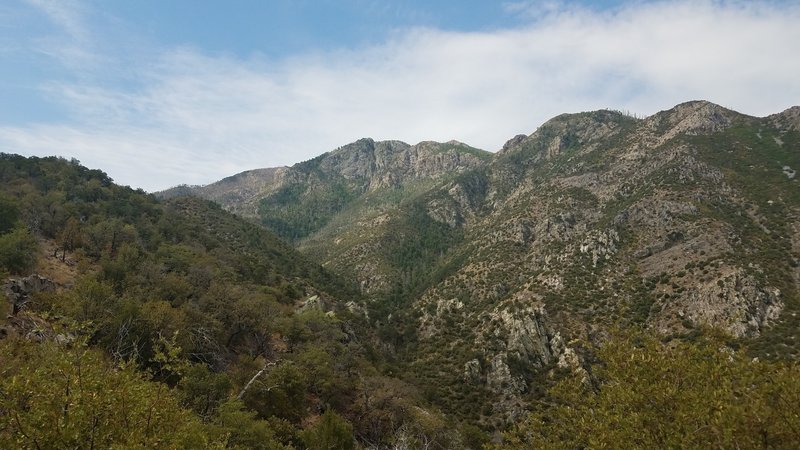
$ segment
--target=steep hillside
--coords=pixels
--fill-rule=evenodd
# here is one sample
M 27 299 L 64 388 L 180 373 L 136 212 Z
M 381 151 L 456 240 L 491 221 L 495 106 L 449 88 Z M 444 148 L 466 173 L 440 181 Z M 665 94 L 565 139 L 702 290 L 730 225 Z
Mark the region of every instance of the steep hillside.
M 407 145 L 361 141 L 282 172 L 303 173 L 260 199 L 259 212 L 266 225 L 296 239 L 300 249 L 336 273 L 355 279 L 368 300 L 368 312 L 413 383 L 426 387 L 428 397 L 468 418 L 501 426 L 500 417 L 517 418 L 542 387 L 542 376 L 553 367 L 579 364 L 587 355 L 572 341 L 597 342 L 611 325 L 648 327 L 666 336 L 692 338 L 706 325 L 722 329 L 764 357 L 797 358 L 798 283 L 800 192 L 795 172 L 800 166 L 800 107 L 764 118 L 749 117 L 707 102 L 696 100 L 641 120 L 608 110 L 557 116 L 528 136 L 516 136 L 492 157 L 470 153 L 455 159 L 451 150 L 447 159 L 421 159 L 413 171 Z M 222 203 L 232 210 L 240 208 L 236 202 Z
M 185 196 L 161 202 L 143 192 L 115 185 L 106 174 L 60 158 L 30 158 L 0 153 L 0 271 L 5 299 L 0 302 L 0 358 L 3 375 L 0 379 L 0 448 L 80 447 L 91 441 L 107 447 L 166 448 L 315 448 L 324 441 L 336 448 L 354 448 L 355 444 L 385 447 L 396 440 L 439 442 L 439 446 L 460 447 L 461 427 L 429 406 L 414 387 L 377 369 L 383 362 L 374 348 L 375 337 L 361 317 L 348 311 L 360 296 L 350 284 L 314 263 L 266 229 L 232 215 L 210 201 Z
M 695 100 L 642 119 L 607 110 L 559 115 L 528 136 L 516 136 L 494 155 L 455 142 L 410 144 L 362 140 L 294 166 L 245 172 L 205 187 L 182 186 L 161 194 L 165 201 L 113 184 L 106 174 L 57 158 L 0 157 L 0 261 L 8 303 L 0 303 L 8 320 L 0 329 L 0 356 L 9 368 L 0 383 L 0 418 L 21 409 L 26 425 L 0 429 L 0 443 L 27 438 L 27 429 L 51 430 L 38 422 L 70 399 L 23 408 L 30 396 L 15 379 L 71 394 L 71 361 L 85 358 L 93 376 L 118 380 L 113 398 L 126 399 L 125 389 L 138 389 L 146 400 L 166 393 L 163 414 L 176 424 L 175 446 L 222 446 L 313 447 L 321 440 L 345 449 L 356 442 L 367 448 L 477 448 L 516 423 L 507 443 L 528 449 L 532 438 L 575 443 L 608 442 L 613 432 L 647 436 L 646 442 L 667 442 L 658 423 L 676 424 L 668 433 L 679 443 L 720 442 L 764 436 L 781 443 L 796 441 L 794 406 L 799 377 L 800 283 L 800 106 L 763 118 L 750 117 L 707 102 Z M 674 411 L 694 411 L 714 432 L 699 440 L 682 432 L 686 417 L 674 417 Z M 131 433 L 120 423 L 103 436 L 137 436 L 125 444 L 147 446 L 155 436 Z M 56 368 L 69 386 L 47 387 L 56 378 L 26 364 L 34 353 L 38 365 Z M 642 421 L 618 427 L 617 408 Z M 759 411 L 743 411 L 741 404 L 759 404 Z M 691 374 L 694 384 L 687 387 L 682 374 Z M 121 407 L 104 402 L 102 412 Z
M 800 189 L 792 173 L 800 164 L 800 135 L 792 125 L 795 111 L 761 119 L 748 117 L 706 102 L 689 102 L 642 120 L 607 111 L 558 116 L 529 136 L 512 139 L 489 166 L 473 176 L 487 180 L 488 187 L 469 201 L 481 208 L 464 207 L 463 195 L 449 195 L 450 201 L 427 203 L 430 217 L 445 217 L 470 211 L 484 211 L 463 225 L 464 241 L 441 262 L 451 273 L 413 302 L 414 317 L 419 315 L 417 341 L 412 364 L 424 384 L 442 383 L 444 387 L 436 395 L 471 410 L 463 395 L 478 387 L 488 389 L 492 403 L 484 412 L 519 413 L 535 379 L 530 367 L 568 366 L 576 362 L 570 340 L 594 341 L 612 324 L 640 324 L 666 335 L 689 337 L 703 326 L 718 327 L 736 337 L 748 340 L 761 356 L 797 358 L 798 354 L 798 247 L 797 220 L 800 213 Z M 457 182 L 445 188 L 447 193 L 471 191 Z M 472 386 L 453 390 L 459 380 L 467 380 Z
M 374 299 L 392 297 L 396 303 L 431 284 L 429 277 L 442 253 L 461 239 L 461 231 L 441 224 L 428 215 L 425 208 L 427 195 L 472 169 L 485 166 L 491 158 L 490 154 L 455 141 L 445 143 L 423 142 L 412 146 L 398 141 L 376 142 L 370 139 L 363 139 L 289 168 L 261 169 L 245 172 L 202 187 L 179 187 L 157 194 L 163 198 L 191 193 L 220 203 L 225 209 L 255 220 L 287 239 L 293 240 L 305 254 L 329 269 L 359 283 L 362 291 Z M 383 301 L 372 304 L 383 310 L 384 317 L 399 306 Z
M 156 194 L 163 198 L 192 194 L 220 203 L 228 210 L 244 217 L 255 218 L 284 238 L 298 240 L 307 237 L 323 228 L 335 217 L 341 213 L 361 207 L 373 208 L 407 195 L 405 191 L 416 191 L 419 184 L 428 184 L 482 164 L 489 159 L 490 154 L 455 141 L 446 143 L 424 142 L 412 146 L 399 141 L 376 142 L 370 139 L 363 139 L 291 167 L 260 169 L 244 172 L 206 186 L 181 186 Z

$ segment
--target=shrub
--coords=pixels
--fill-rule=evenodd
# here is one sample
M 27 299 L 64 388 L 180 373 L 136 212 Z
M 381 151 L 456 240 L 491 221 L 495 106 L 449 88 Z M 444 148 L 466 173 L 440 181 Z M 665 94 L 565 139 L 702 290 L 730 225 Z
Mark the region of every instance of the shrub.
M 10 232 L 0 236 L 0 269 L 4 269 L 11 273 L 22 274 L 26 273 L 32 270 L 35 265 L 38 251 L 38 243 L 35 237 L 24 228 L 17 228 Z

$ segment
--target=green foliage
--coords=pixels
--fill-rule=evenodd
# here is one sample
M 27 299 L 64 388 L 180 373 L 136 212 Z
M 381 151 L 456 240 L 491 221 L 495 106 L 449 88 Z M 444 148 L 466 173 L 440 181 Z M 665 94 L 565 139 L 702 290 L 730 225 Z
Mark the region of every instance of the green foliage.
M 0 194 L 0 235 L 8 232 L 15 227 L 19 219 L 19 206 L 16 200 L 4 194 Z
M 310 383 L 306 373 L 295 364 L 283 363 L 272 369 L 267 376 L 261 378 L 246 393 L 243 398 L 245 405 L 250 409 L 258 413 L 259 418 L 267 418 L 273 416 L 285 419 L 293 423 L 298 423 L 307 414 L 305 399 Z
M 214 427 L 215 435 L 221 438 L 225 443 L 225 448 L 246 449 L 278 450 L 292 448 L 285 446 L 277 439 L 273 430 L 268 422 L 257 419 L 255 413 L 244 409 L 240 400 L 230 400 L 221 404 L 217 415 L 214 421 Z
M 603 363 L 592 367 L 591 373 L 582 372 L 564 380 L 551 390 L 552 402 L 532 414 L 514 430 L 506 434 L 506 448 L 597 448 L 610 447 L 641 448 L 793 448 L 800 438 L 800 418 L 796 406 L 800 398 L 800 372 L 797 367 L 752 360 L 744 352 L 728 350 L 722 342 L 713 338 L 699 341 L 695 344 L 673 342 L 666 345 L 654 336 L 639 334 L 617 336 L 599 349 L 598 356 Z
M 77 323 L 94 349 L 84 353 L 102 362 L 100 350 L 138 380 L 158 389 L 159 396 L 184 405 L 180 410 L 190 423 L 202 427 L 198 439 L 223 443 L 229 447 L 280 448 L 285 445 L 302 445 L 296 430 L 323 403 L 344 412 L 357 396 L 355 382 L 361 371 L 375 371 L 362 354 L 361 344 L 349 340 L 343 329 L 355 326 L 345 311 L 328 314 L 314 308 L 295 314 L 295 303 L 306 296 L 319 295 L 329 306 L 334 295 L 347 300 L 354 291 L 339 279 L 304 258 L 270 232 L 225 212 L 218 206 L 198 199 L 184 198 L 161 204 L 142 192 L 116 186 L 104 174 L 58 158 L 25 158 L 4 154 L 0 158 L 0 200 L 9 198 L 3 205 L 21 205 L 17 215 L 9 208 L 5 217 L 18 227 L 0 235 L 0 260 L 10 262 L 0 270 L 27 274 L 36 261 L 36 235 L 45 239 L 75 257 L 82 272 L 67 290 L 33 297 L 17 323 L 35 323 L 37 336 L 48 327 Z M 129 390 L 126 384 L 110 376 L 103 387 L 111 398 Z M 162 439 L 169 448 L 191 446 L 176 443 L 182 428 L 175 422 L 170 436 Z M 72 358 L 65 347 L 54 347 L 45 353 L 51 357 Z M 69 433 L 84 437 L 93 424 L 81 422 Z M 243 396 L 244 403 L 229 400 L 260 372 Z M 34 379 L 30 371 L 20 371 L 17 381 L 23 384 Z M 0 414 L 15 411 L 0 406 Z
M 311 450 L 322 450 L 333 449 L 346 450 L 355 449 L 355 442 L 353 436 L 353 429 L 352 425 L 331 410 L 327 410 L 322 416 L 320 421 L 315 425 L 301 432 L 300 436 L 307 448 Z
M 35 237 L 25 229 L 21 228 L 17 228 L 7 233 L 0 235 L 0 270 L 6 270 L 12 273 L 22 274 L 30 271 L 35 266 L 38 250 L 38 243 Z
M 355 190 L 343 180 L 339 180 L 309 189 L 307 184 L 294 184 L 286 186 L 262 199 L 259 205 L 259 212 L 263 224 L 272 230 L 280 236 L 290 240 L 297 240 L 306 237 L 325 226 L 330 220 L 348 204 L 356 198 Z
M 100 353 L 77 342 L 66 348 L 53 343 L 37 344 L 18 339 L 0 339 L 0 359 L 3 363 L 0 381 L 0 447 L 5 448 L 208 448 L 212 443 L 206 430 L 190 411 L 181 408 L 173 393 L 164 385 L 145 381 L 131 364 L 116 368 L 106 362 Z
M 207 366 L 200 364 L 193 364 L 186 368 L 178 386 L 182 404 L 192 409 L 195 413 L 206 421 L 215 415 L 219 407 L 230 396 L 233 386 L 231 380 L 226 374 L 212 372 Z

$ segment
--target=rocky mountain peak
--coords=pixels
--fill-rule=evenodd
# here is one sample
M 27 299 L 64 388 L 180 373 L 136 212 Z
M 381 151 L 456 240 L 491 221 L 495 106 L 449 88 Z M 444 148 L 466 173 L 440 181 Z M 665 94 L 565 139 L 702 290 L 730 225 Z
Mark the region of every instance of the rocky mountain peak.
M 564 150 L 581 146 L 590 146 L 595 142 L 605 139 L 619 131 L 622 125 L 637 120 L 618 111 L 606 110 L 566 114 L 562 114 L 551 119 L 543 124 L 530 136 L 519 135 L 506 142 L 498 155 L 510 155 L 520 152 L 524 152 L 534 159 L 550 159 L 560 154 Z
M 731 126 L 735 118 L 740 114 L 716 104 L 703 100 L 698 100 L 682 103 L 668 110 L 659 112 L 647 118 L 648 124 L 662 131 L 666 140 L 683 133 L 693 135 L 717 132 L 725 129 Z
M 778 128 L 786 130 L 800 131 L 800 106 L 793 106 L 780 113 L 769 116 L 769 117 Z
M 361 139 L 322 156 L 314 160 L 314 166 L 324 173 L 334 177 L 340 176 L 347 180 L 362 183 L 368 191 L 386 187 L 395 187 L 401 184 L 421 178 L 435 178 L 441 175 L 478 166 L 487 158 L 489 154 L 457 141 L 442 143 L 431 141 L 423 141 L 413 146 L 398 140 L 376 141 L 369 139 Z
M 519 134 L 508 140 L 506 143 L 505 143 L 499 153 L 505 152 L 517 146 L 523 142 L 528 136 L 524 134 Z

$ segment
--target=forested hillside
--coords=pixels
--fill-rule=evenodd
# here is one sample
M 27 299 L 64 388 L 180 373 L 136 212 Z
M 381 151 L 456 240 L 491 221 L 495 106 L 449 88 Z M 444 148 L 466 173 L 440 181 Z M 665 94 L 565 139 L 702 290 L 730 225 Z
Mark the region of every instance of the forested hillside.
M 446 143 L 361 140 L 294 166 L 245 172 L 204 187 L 183 186 L 155 196 L 116 185 L 105 173 L 59 158 L 0 157 L 0 270 L 6 282 L 0 345 L 0 447 L 323 448 L 796 448 L 799 441 L 800 229 L 800 107 L 759 119 L 699 100 L 642 119 L 607 110 L 561 115 L 490 154 L 454 141 Z
M 333 272 L 355 281 L 364 297 L 363 309 L 406 381 L 422 388 L 425 398 L 463 420 L 481 425 L 485 430 L 501 430 L 524 417 L 543 397 L 559 372 L 589 365 L 611 328 L 646 329 L 668 342 L 699 340 L 708 328 L 722 331 L 753 357 L 793 363 L 797 360 L 800 295 L 800 200 L 796 171 L 800 164 L 800 108 L 761 118 L 747 116 L 708 102 L 694 100 L 643 119 L 608 110 L 558 115 L 527 136 L 516 136 L 490 158 L 393 184 L 371 184 L 345 206 L 329 212 L 323 224 L 294 235 L 297 248 Z M 337 170 L 328 176 L 344 178 L 364 167 L 363 158 L 343 158 L 343 149 L 316 158 L 312 165 Z M 301 201 L 278 204 L 269 193 L 250 216 L 255 220 L 281 214 L 290 206 L 297 217 L 315 213 Z M 248 214 L 235 199 L 217 199 L 226 208 Z M 358 142 L 342 149 L 360 148 Z
M 387 446 L 399 439 L 412 442 L 422 439 L 452 443 L 460 440 L 459 427 L 425 405 L 415 388 L 378 370 L 382 363 L 373 347 L 376 341 L 362 319 L 351 314 L 345 305 L 359 297 L 349 284 L 306 259 L 265 229 L 236 218 L 211 202 L 186 197 L 161 203 L 148 194 L 113 184 L 106 174 L 60 158 L 27 158 L 5 154 L 0 157 L 2 224 L 0 238 L 3 278 L 7 279 L 0 344 L 0 448 L 135 447 L 352 448 L 355 444 Z

